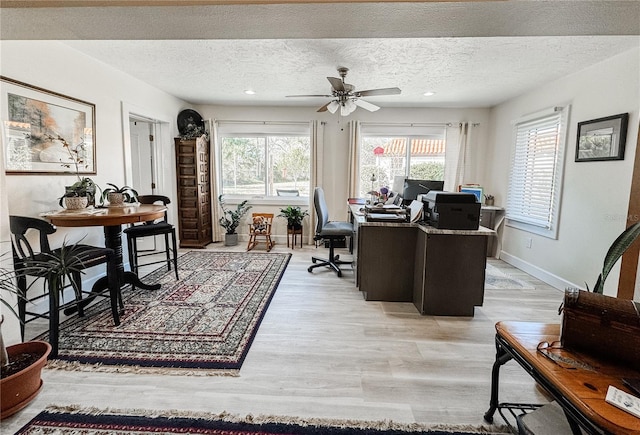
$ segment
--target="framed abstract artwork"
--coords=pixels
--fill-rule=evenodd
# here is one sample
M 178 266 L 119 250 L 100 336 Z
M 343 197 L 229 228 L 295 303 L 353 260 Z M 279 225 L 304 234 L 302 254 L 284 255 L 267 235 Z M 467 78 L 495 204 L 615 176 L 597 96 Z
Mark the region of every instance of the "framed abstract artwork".
M 617 160 L 623 160 L 627 133 L 628 113 L 621 114 L 587 121 L 578 123 L 576 151 L 575 162 Z
M 4 77 L 0 77 L 0 93 L 2 126 L 5 162 L 5 170 L 7 174 L 96 174 L 95 109 L 95 105 L 87 102 Z

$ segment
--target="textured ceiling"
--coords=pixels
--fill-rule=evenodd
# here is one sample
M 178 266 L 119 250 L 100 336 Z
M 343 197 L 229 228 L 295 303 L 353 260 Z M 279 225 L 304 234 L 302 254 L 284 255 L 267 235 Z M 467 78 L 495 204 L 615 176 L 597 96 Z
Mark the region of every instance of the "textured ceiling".
M 364 99 L 379 106 L 418 106 L 485 107 L 494 105 L 556 78 L 564 76 L 639 45 L 638 37 L 573 37 L 434 38 L 422 39 L 225 40 L 119 41 L 68 41 L 69 45 L 116 68 L 194 104 L 323 105 L 328 98 L 285 98 L 286 94 L 330 94 L 331 88 L 326 76 L 338 77 L 336 66 L 345 66 L 350 69 L 346 81 L 360 90 L 398 86 L 402 91 L 401 95 L 369 97 Z M 243 94 L 246 89 L 255 90 L 255 95 Z M 426 91 L 437 92 L 434 96 L 424 97 Z
M 553 1 L 519 0 L 509 1 L 351 3 L 236 5 L 167 7 L 0 8 L 0 36 L 2 40 L 59 40 L 84 53 L 193 104 L 323 105 L 327 99 L 285 98 L 292 94 L 327 94 L 331 91 L 327 76 L 337 77 L 337 66 L 350 68 L 347 80 L 359 90 L 396 86 L 402 89 L 401 95 L 369 97 L 367 101 L 382 106 L 410 106 L 487 107 L 640 45 L 640 1 Z M 244 95 L 244 89 L 253 89 L 257 95 Z M 433 97 L 423 97 L 424 91 L 436 91 Z

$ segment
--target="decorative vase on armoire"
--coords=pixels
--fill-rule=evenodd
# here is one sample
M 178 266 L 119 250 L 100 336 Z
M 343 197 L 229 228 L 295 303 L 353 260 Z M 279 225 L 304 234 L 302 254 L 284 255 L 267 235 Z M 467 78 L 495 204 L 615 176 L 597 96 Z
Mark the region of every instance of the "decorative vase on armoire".
M 197 138 L 187 139 L 175 138 L 176 168 L 177 179 L 179 236 L 181 248 L 205 248 L 212 240 L 212 220 L 210 191 L 209 142 L 206 134 Z

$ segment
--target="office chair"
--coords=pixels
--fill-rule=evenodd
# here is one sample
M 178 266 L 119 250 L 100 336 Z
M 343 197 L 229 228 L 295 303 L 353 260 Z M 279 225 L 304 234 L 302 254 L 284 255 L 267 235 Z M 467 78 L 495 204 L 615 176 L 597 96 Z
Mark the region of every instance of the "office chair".
M 123 231 L 126 234 L 129 254 L 129 260 L 131 271 L 137 274 L 140 267 L 163 263 L 167 263 L 167 270 L 171 272 L 171 266 L 172 262 L 175 272 L 176 280 L 178 280 L 177 249 L 175 227 L 167 221 L 167 212 L 165 211 L 163 219 L 149 222 L 145 222 L 137 225 L 133 224 Z M 155 242 L 155 236 L 164 235 L 164 250 L 156 249 L 149 251 L 142 251 L 138 250 L 137 239 L 144 237 L 153 237 Z M 161 203 L 165 206 L 171 202 L 168 197 L 160 195 L 141 195 L 136 198 L 142 204 L 152 204 Z M 165 253 L 165 259 L 140 264 L 139 259 L 158 254 Z M 169 236 L 171 236 L 172 248 L 169 245 Z
M 328 267 L 332 269 L 336 272 L 338 277 L 342 277 L 342 272 L 339 266 L 341 264 L 352 264 L 352 261 L 343 261 L 339 259 L 339 255 L 335 255 L 335 241 L 344 237 L 352 237 L 354 230 L 353 226 L 350 222 L 342 221 L 329 221 L 329 214 L 324 195 L 323 189 L 317 186 L 314 191 L 314 205 L 317 216 L 317 223 L 315 241 L 322 239 L 329 241 L 329 256 L 327 259 L 315 257 L 311 257 L 314 264 L 307 268 L 309 272 L 318 267 Z
M 259 238 L 264 238 L 263 242 L 267 245 L 265 246 L 268 253 L 275 244 L 271 238 L 271 231 L 274 214 L 272 213 L 252 213 L 252 223 L 249 224 L 249 241 L 247 247 L 247 251 L 251 250 L 260 243 Z
M 84 316 L 83 294 L 110 298 L 113 319 L 116 326 L 120 324 L 119 311 L 123 307 L 117 274 L 117 261 L 114 251 L 109 248 L 102 248 L 81 244 L 70 245 L 51 250 L 47 235 L 56 233 L 56 228 L 46 221 L 36 218 L 11 215 L 10 220 L 10 231 L 12 235 L 12 253 L 18 288 L 18 313 L 21 323 L 21 336 L 24 341 L 25 325 L 31 321 L 44 318 L 49 320 L 49 342 L 52 346 L 51 357 L 55 358 L 58 353 L 60 311 L 70 307 L 77 308 L 78 316 Z M 108 288 L 103 292 L 98 293 L 83 291 L 81 275 L 83 270 L 106 263 L 107 267 Z M 64 262 L 70 270 L 70 279 L 75 295 L 74 300 L 64 303 L 61 299 L 59 285 L 61 281 L 49 278 L 55 272 L 56 264 Z M 28 296 L 28 290 L 33 286 L 33 282 L 27 286 L 27 277 L 45 278 L 49 286 L 46 292 L 33 297 Z M 27 310 L 27 304 L 48 297 L 49 310 L 43 313 Z M 39 234 L 40 252 L 35 252 L 26 235 L 29 230 L 36 230 Z

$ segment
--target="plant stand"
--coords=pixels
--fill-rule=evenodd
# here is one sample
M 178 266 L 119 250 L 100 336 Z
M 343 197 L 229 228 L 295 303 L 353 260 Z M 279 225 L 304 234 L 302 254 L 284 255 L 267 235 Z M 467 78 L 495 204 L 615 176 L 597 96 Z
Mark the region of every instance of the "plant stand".
M 289 247 L 291 242 L 291 248 L 295 250 L 295 245 L 297 241 L 297 236 L 300 235 L 300 248 L 304 247 L 303 246 L 302 244 L 303 240 L 303 228 L 301 225 L 299 228 L 291 227 L 287 227 L 287 247 Z

